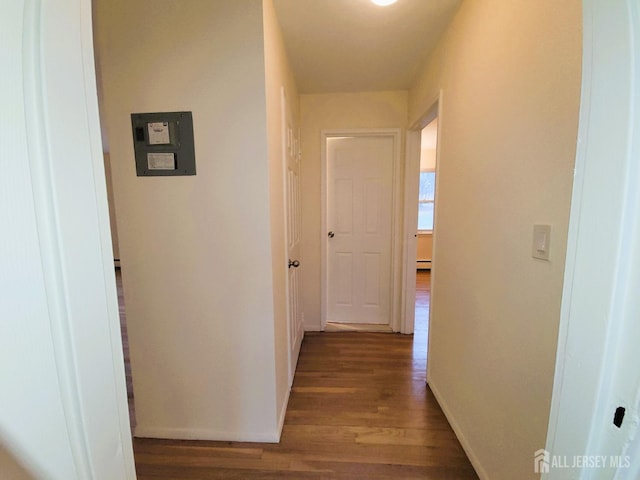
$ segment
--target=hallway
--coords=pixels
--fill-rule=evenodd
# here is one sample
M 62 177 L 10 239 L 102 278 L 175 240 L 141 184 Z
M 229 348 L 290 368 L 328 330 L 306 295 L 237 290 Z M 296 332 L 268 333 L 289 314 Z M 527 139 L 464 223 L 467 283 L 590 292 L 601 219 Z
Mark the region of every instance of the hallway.
M 306 333 L 288 407 L 280 444 L 134 439 L 135 460 L 139 479 L 275 479 L 287 478 L 296 479 L 477 479 L 473 469 L 426 383 L 425 363 L 429 301 L 429 271 L 418 272 L 416 308 L 416 336 L 379 333 Z

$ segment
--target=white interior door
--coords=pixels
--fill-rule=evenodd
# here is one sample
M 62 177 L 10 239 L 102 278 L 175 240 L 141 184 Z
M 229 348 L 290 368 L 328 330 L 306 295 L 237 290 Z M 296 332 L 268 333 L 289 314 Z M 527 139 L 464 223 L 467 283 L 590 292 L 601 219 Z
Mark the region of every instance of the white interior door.
M 394 139 L 389 136 L 360 136 L 344 138 L 327 138 L 327 189 L 327 321 L 345 323 L 390 324 L 390 313 L 392 266 L 392 235 Z
M 296 365 L 304 332 L 302 317 L 300 297 L 300 241 L 301 235 L 300 184 L 300 144 L 298 132 L 294 125 L 293 119 L 283 91 L 282 96 L 282 104 L 284 124 L 283 129 L 283 145 L 285 169 L 286 234 L 288 266 L 287 284 L 288 304 L 289 348 L 289 382 L 292 383 Z

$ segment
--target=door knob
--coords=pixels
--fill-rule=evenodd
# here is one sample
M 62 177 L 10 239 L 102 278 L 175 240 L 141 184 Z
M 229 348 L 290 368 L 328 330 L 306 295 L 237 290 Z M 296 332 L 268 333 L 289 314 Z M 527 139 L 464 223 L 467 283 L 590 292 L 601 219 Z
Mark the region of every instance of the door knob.
M 288 264 L 288 268 L 295 267 L 293 268 L 298 268 L 300 266 L 300 262 L 298 260 L 294 260 L 294 261 L 289 260 Z
M 328 237 L 330 238 L 333 238 L 335 235 L 333 231 L 331 231 L 328 233 Z

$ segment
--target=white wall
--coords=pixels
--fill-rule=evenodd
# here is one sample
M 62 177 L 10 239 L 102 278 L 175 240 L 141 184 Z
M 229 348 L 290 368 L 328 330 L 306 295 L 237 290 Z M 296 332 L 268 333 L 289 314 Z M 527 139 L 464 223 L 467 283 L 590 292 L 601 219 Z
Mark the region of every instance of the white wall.
M 325 94 L 306 94 L 300 96 L 300 113 L 302 157 L 301 189 L 302 197 L 302 238 L 303 250 L 302 255 L 304 268 L 302 274 L 303 308 L 305 315 L 305 330 L 319 330 L 321 326 L 321 302 L 320 297 L 321 275 L 321 242 L 326 237 L 321 235 L 321 131 L 331 129 L 399 128 L 404 130 L 407 125 L 407 91 L 402 91 Z
M 274 287 L 272 236 L 272 218 L 268 147 L 262 0 L 195 0 L 181 1 L 106 0 L 98 2 L 96 14 L 104 92 L 104 110 L 108 132 L 130 343 L 137 421 L 136 436 L 271 441 L 278 439 L 275 346 L 282 338 L 281 292 Z M 142 178 L 135 175 L 130 116 L 132 112 L 193 111 L 197 176 Z M 274 290 L 278 317 L 274 334 Z
M 464 3 L 409 95 L 410 125 L 419 120 L 442 90 L 437 217 L 437 241 L 435 245 L 428 371 L 428 381 L 483 479 L 502 480 L 537 478 L 532 469 L 533 452 L 545 445 L 553 380 L 576 141 L 581 69 L 581 6 L 579 1 L 484 0 Z M 532 226 L 538 222 L 552 225 L 550 262 L 531 259 Z
M 296 83 L 291 70 L 272 0 L 264 0 L 264 18 L 267 126 L 269 167 L 269 181 L 271 209 L 271 251 L 273 272 L 275 335 L 277 405 L 279 409 L 279 425 L 283 422 L 286 409 L 286 401 L 289 388 L 288 379 L 288 353 L 289 349 L 286 297 L 288 259 L 285 255 L 285 222 L 283 128 L 281 97 L 283 88 L 296 123 L 299 107 L 299 98 Z

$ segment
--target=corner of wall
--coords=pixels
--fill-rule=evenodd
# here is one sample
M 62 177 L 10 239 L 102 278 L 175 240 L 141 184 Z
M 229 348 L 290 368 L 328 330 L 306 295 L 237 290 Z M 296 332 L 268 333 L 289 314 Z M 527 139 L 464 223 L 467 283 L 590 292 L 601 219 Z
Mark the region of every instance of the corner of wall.
M 104 117 L 109 128 L 111 161 L 125 292 L 128 328 L 139 431 L 194 435 L 225 435 L 226 439 L 273 438 L 278 425 L 279 406 L 276 397 L 272 255 L 268 240 L 271 236 L 262 1 L 224 2 L 164 2 L 162 8 L 150 9 L 144 0 L 112 1 L 96 9 L 99 17 Z M 196 176 L 140 178 L 135 175 L 129 117 L 131 112 L 181 111 L 193 111 L 197 172 Z

